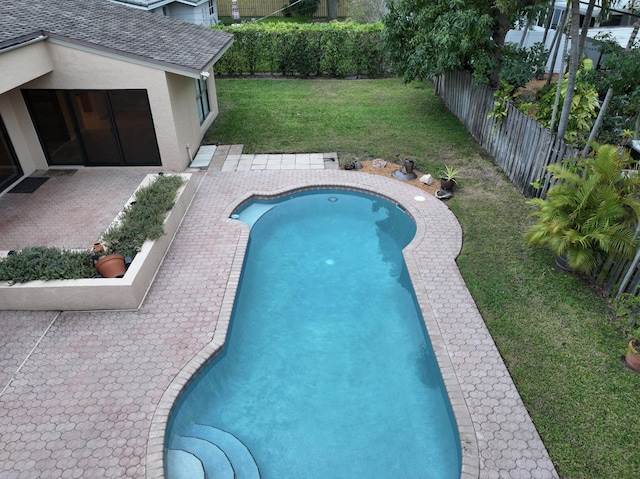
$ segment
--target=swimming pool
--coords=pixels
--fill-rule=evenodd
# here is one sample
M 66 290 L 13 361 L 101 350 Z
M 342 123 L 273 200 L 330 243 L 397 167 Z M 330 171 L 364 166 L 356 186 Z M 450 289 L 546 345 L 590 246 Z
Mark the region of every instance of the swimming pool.
M 401 252 L 415 234 L 415 224 L 399 206 L 375 196 L 345 190 L 313 190 L 274 200 L 253 201 L 238 212 L 240 218 L 253 225 L 225 350 L 203 369 L 182 394 L 172 413 L 166 439 L 167 477 L 194 477 L 198 468 L 215 467 L 217 475 L 229 474 L 224 457 L 231 461 L 237 472 L 267 478 L 377 478 L 397 477 L 460 478 L 461 465 L 460 443 L 456 426 Z

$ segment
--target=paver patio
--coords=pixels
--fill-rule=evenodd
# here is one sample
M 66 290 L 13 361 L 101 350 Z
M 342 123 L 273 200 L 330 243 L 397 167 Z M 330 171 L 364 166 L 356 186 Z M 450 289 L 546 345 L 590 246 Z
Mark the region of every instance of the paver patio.
M 462 234 L 457 221 L 446 205 L 416 188 L 390 178 L 331 169 L 270 169 L 262 155 L 226 158 L 240 153 L 220 147 L 208 171 L 194 171 L 200 186 L 194 200 L 140 311 L 106 312 L 32 312 L 0 311 L 0 478 L 80 478 L 161 477 L 162 469 L 156 425 L 166 422 L 167 403 L 202 359 L 201 352 L 215 347 L 226 330 L 247 234 L 247 226 L 228 218 L 234 207 L 252 192 L 271 193 L 293 188 L 328 186 L 361 188 L 387 196 L 402 204 L 414 218 L 419 229 L 404 254 L 438 359 L 450 392 L 463 439 L 465 477 L 498 478 L 557 478 L 552 464 L 456 266 L 455 259 L 461 247 Z M 113 182 L 103 175 L 103 194 L 119 198 L 112 203 L 123 204 L 136 186 Z M 0 215 L 0 249 L 7 249 L 2 236 L 9 227 Z M 89 236 L 72 240 L 87 246 L 96 238 L 93 230 Z M 68 225 L 69 236 L 85 228 Z M 90 204 L 102 203 L 97 195 Z M 477 441 L 464 441 L 471 435 Z

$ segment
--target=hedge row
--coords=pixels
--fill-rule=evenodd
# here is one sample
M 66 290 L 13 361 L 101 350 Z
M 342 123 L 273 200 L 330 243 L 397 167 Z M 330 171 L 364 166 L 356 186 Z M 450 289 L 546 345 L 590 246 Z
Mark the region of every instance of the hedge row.
M 241 75 L 267 73 L 306 77 L 324 75 L 335 77 L 379 77 L 387 74 L 387 58 L 384 52 L 382 41 L 383 24 L 360 24 L 352 22 L 331 22 L 327 23 L 298 24 L 286 23 L 248 23 L 237 26 L 218 26 L 214 27 L 234 34 L 234 43 L 215 65 L 216 74 Z

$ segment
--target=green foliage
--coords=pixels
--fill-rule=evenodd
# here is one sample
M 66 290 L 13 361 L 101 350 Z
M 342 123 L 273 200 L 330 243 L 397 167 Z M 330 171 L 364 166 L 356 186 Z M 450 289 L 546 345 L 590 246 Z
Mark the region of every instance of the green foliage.
M 387 69 L 387 63 L 381 37 L 383 28 L 382 24 L 359 24 L 352 22 L 330 22 L 309 24 L 269 23 L 244 24 L 234 27 L 214 27 L 234 34 L 234 42 L 230 48 L 216 64 L 216 72 L 220 74 L 239 75 L 261 73 L 267 73 L 308 77 L 322 75 L 337 77 L 359 76 L 374 77 L 385 76 Z
M 7 281 L 11 284 L 39 280 L 75 279 L 92 277 L 96 275 L 90 255 L 85 251 L 79 251 L 62 250 L 52 247 L 27 247 L 7 257 L 0 261 L 0 281 Z
M 640 339 L 640 323 L 639 319 L 640 315 L 640 296 L 633 295 L 628 293 L 624 293 L 614 299 L 614 306 L 617 318 L 622 322 L 622 329 L 625 335 L 629 339 Z
M 508 106 L 513 94 L 515 90 L 515 87 L 503 80 L 500 88 L 494 92 L 494 107 L 487 116 L 487 119 L 494 118 L 496 119 L 496 126 L 500 125 L 506 117 L 508 113 Z
M 103 236 L 104 242 L 108 244 L 110 253 L 116 253 L 133 258 L 146 239 L 155 240 L 164 234 L 163 223 L 168 211 L 173 207 L 177 192 L 184 182 L 182 176 L 158 176 L 153 183 L 138 190 L 134 202 L 123 210 L 119 223 L 109 228 Z M 92 278 L 96 275 L 91 251 L 73 251 L 49 247 L 27 247 L 0 261 L 0 280 L 12 283 L 40 280 Z
M 300 16 L 305 17 L 311 16 L 315 13 L 318 8 L 320 4 L 320 0 L 303 0 L 297 3 L 295 2 L 298 0 L 289 0 L 290 7 L 287 11 L 293 12 L 296 16 Z
M 393 69 L 407 81 L 418 79 L 429 79 L 451 70 L 462 69 L 470 70 L 479 83 L 489 83 L 496 89 L 499 84 L 499 68 L 506 34 L 516 20 L 531 12 L 537 1 L 513 0 L 502 2 L 498 8 L 493 0 L 399 0 L 388 4 L 389 12 L 384 16 L 386 46 L 389 51 Z
M 566 256 L 570 269 L 583 273 L 593 273 L 609 255 L 631 259 L 635 253 L 638 243 L 635 232 L 640 216 L 640 201 L 637 196 L 640 191 L 640 177 L 635 174 L 628 174 L 624 171 L 632 161 L 627 153 L 621 154 L 614 145 L 593 145 L 595 157 L 570 159 L 547 167 L 556 182 L 549 190 L 546 199 L 538 198 L 528 201 L 538 209 L 531 215 L 537 218 L 537 223 L 530 228 L 526 236 L 530 243 L 548 247 L 556 256 Z
M 149 185 L 138 190 L 135 196 L 135 201 L 124 209 L 119 222 L 108 229 L 103 236 L 103 241 L 108 244 L 110 253 L 115 253 L 133 258 L 147 239 L 154 240 L 165 234 L 163 226 L 167 212 L 173 208 L 177 192 L 184 182 L 182 177 L 174 175 L 164 175 L 158 177 Z
M 518 48 L 514 44 L 508 43 L 503 48 L 502 55 L 501 76 L 501 80 L 517 88 L 524 86 L 535 78 L 542 78 L 545 72 L 545 65 L 548 52 L 544 48 L 543 43 L 537 43 L 529 48 Z
M 600 105 L 597 91 L 593 84 L 588 81 L 588 77 L 582 73 L 586 70 L 583 68 L 577 73 L 574 96 L 572 100 L 569 124 L 564 138 L 567 143 L 583 145 L 586 141 L 598 113 Z M 546 128 L 552 128 L 551 122 L 556 92 L 557 83 L 553 83 L 547 87 L 540 89 L 538 93 L 539 102 L 535 115 L 535 119 Z M 566 92 L 568 75 L 565 75 L 562 81 L 559 105 L 562 105 Z M 552 129 L 556 129 L 560 116 L 559 111 Z
M 595 85 L 601 97 L 605 95 L 609 87 L 613 88 L 614 94 L 605 116 L 599 138 L 601 142 L 619 143 L 625 129 L 633 131 L 635 138 L 639 136 L 637 120 L 640 112 L 640 48 L 635 48 L 628 52 L 618 45 L 616 41 L 609 35 L 601 35 L 596 38 L 603 43 L 600 46 L 602 56 L 600 69 L 586 72 L 585 76 Z
M 446 165 L 440 173 L 440 177 L 443 179 L 457 183 L 456 177 L 459 173 L 459 169 Z

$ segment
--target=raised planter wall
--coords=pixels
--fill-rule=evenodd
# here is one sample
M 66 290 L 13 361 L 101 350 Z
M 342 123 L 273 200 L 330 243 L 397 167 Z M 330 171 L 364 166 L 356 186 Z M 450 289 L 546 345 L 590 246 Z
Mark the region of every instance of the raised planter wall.
M 123 278 L 99 278 L 67 280 L 35 281 L 10 285 L 6 282 L 0 282 L 0 304 L 2 309 L 13 310 L 118 310 L 139 308 L 171 243 L 176 232 L 196 191 L 195 178 L 190 174 L 180 174 L 187 182 L 179 189 L 174 207 L 168 214 L 164 224 L 165 235 L 154 241 L 147 240 L 132 262 Z M 138 188 L 145 186 L 151 182 L 156 175 L 148 175 Z M 134 194 L 127 204 L 133 200 Z

